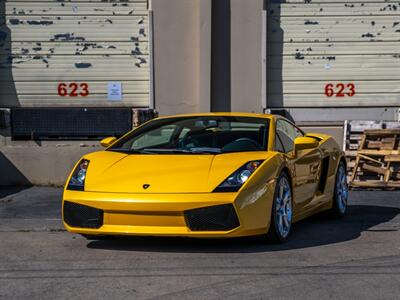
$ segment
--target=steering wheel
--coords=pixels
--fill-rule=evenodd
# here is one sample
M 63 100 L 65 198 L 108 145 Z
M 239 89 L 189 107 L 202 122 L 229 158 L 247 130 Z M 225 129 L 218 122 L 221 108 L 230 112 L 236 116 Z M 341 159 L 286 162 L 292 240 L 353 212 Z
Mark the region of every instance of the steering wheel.
M 230 143 L 229 143 L 222 148 L 222 152 L 237 151 L 249 150 L 250 147 L 250 150 L 259 150 L 263 147 L 260 144 L 249 138 L 240 138 Z
M 234 141 L 235 142 L 248 142 L 252 144 L 255 148 L 260 149 L 263 147 L 257 142 L 252 139 L 248 138 L 240 138 Z

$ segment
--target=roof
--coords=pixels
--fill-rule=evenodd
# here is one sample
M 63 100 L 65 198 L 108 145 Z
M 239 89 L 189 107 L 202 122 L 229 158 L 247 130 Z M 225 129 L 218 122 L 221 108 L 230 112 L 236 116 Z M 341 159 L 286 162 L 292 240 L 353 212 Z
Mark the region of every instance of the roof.
M 264 118 L 265 118 L 269 119 L 277 117 L 275 115 L 259 113 L 255 113 L 235 112 L 219 112 L 215 113 L 201 113 L 187 114 L 183 114 L 167 116 L 160 117 L 160 119 L 166 118 L 181 117 L 193 117 L 212 116 L 230 116 L 243 117 Z

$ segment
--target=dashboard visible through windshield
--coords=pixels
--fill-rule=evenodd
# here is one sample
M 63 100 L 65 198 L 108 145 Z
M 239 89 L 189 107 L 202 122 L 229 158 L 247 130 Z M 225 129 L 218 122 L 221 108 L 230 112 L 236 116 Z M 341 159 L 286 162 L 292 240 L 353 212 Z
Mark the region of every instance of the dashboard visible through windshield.
M 181 117 L 158 119 L 150 122 L 144 125 L 123 138 L 112 146 L 108 151 L 115 151 L 133 154 L 213 154 L 254 151 L 266 151 L 268 143 L 269 119 L 263 118 L 223 116 L 197 116 L 195 117 Z

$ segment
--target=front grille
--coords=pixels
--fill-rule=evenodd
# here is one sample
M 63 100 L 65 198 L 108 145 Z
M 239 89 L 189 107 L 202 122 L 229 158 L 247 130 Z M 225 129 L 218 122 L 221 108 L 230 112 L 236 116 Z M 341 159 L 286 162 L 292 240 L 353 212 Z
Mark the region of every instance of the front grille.
M 240 224 L 233 205 L 229 204 L 207 207 L 185 211 L 184 214 L 187 225 L 192 231 L 226 231 L 231 230 L 239 226 Z
M 87 206 L 66 201 L 64 201 L 63 216 L 64 220 L 68 225 L 72 227 L 85 228 L 96 228 L 94 229 L 100 228 L 103 224 L 103 211 L 98 209 Z

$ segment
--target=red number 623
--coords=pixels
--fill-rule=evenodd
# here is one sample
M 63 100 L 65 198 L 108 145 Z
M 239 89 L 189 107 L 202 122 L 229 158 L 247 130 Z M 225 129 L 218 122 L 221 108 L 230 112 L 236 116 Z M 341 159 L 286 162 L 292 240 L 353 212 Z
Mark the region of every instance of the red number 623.
M 86 83 L 82 83 L 78 85 L 78 83 L 73 82 L 68 84 L 66 83 L 60 83 L 58 86 L 58 95 L 62 97 L 67 97 L 65 96 L 74 97 L 79 97 L 77 96 L 85 97 L 89 95 L 89 85 Z
M 334 97 L 332 96 L 339 97 L 346 97 L 344 96 L 352 97 L 356 94 L 355 85 L 354 83 L 342 84 L 344 83 L 339 83 L 335 85 L 331 83 L 325 85 L 325 95 L 328 97 Z

